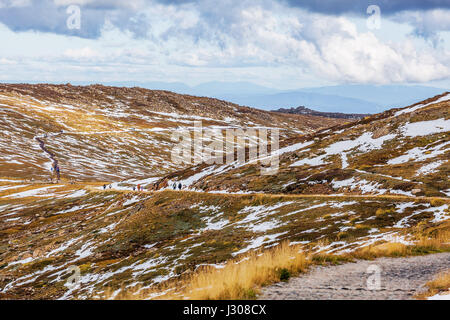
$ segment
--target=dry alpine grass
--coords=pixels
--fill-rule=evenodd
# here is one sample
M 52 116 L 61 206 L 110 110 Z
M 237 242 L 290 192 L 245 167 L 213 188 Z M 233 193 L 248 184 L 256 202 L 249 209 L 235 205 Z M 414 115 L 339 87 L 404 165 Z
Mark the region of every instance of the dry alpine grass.
M 390 242 L 368 246 L 362 248 L 350 253 L 350 256 L 357 259 L 374 259 L 380 257 L 400 257 L 425 254 L 436 253 L 450 250 L 450 222 L 444 222 L 438 229 L 430 231 L 426 231 L 416 235 L 416 242 L 410 246 L 402 243 Z
M 428 297 L 433 296 L 440 293 L 450 291 L 450 269 L 447 270 L 437 275 L 434 279 L 430 281 L 425 285 L 428 289 L 427 291 L 417 296 L 416 297 L 416 298 L 421 299 L 425 299 Z
M 374 259 L 380 257 L 393 257 L 406 256 L 408 253 L 408 246 L 402 243 L 394 243 L 389 242 L 380 244 L 364 247 L 358 250 L 351 254 L 354 257 L 358 259 Z
M 306 270 L 308 263 L 306 258 L 298 246 L 290 246 L 287 242 L 271 250 L 266 251 L 262 253 L 253 253 L 242 260 L 228 262 L 223 269 L 210 269 L 206 272 L 195 275 L 190 279 L 188 287 L 189 289 L 188 295 L 190 299 L 243 299 L 256 297 L 257 292 L 261 286 L 266 285 L 282 280 L 286 280 L 291 276 Z
M 296 244 L 292 246 L 287 242 L 276 247 L 260 252 L 253 252 L 241 259 L 228 261 L 222 268 L 209 267 L 166 285 L 154 289 L 134 290 L 126 290 L 114 298 L 110 292 L 106 292 L 106 299 L 111 298 L 127 300 L 133 299 L 179 299 L 210 300 L 255 299 L 260 287 L 277 282 L 287 280 L 291 276 L 306 271 L 307 267 L 311 262 Z
M 117 296 L 111 291 L 107 291 L 103 298 L 129 300 L 158 299 L 226 300 L 233 299 L 252 299 L 256 297 L 261 287 L 285 280 L 306 271 L 308 267 L 314 264 L 338 264 L 351 262 L 357 259 L 370 260 L 382 257 L 401 257 L 441 252 L 450 250 L 450 233 L 449 229 L 450 223 L 444 222 L 437 228 L 428 229 L 416 235 L 417 241 L 412 245 L 393 242 L 387 242 L 364 247 L 348 254 L 338 255 L 319 253 L 309 255 L 304 253 L 299 246 L 291 246 L 288 241 L 267 250 L 253 252 L 244 257 L 229 261 L 219 269 L 211 266 L 199 270 L 191 274 L 183 276 L 179 279 L 146 289 L 140 288 L 122 290 Z M 435 283 L 444 282 L 438 278 Z

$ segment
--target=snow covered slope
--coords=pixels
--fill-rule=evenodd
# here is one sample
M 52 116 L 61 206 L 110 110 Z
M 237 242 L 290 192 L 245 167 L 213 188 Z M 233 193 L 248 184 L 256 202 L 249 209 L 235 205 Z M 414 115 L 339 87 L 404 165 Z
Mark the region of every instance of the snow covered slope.
M 407 197 L 341 196 L 330 197 L 308 196 L 235 195 L 169 191 L 152 193 L 147 192 L 101 191 L 94 185 L 25 185 L 20 181 L 3 181 L 0 196 L 0 299 L 16 298 L 41 299 L 102 298 L 107 288 L 116 294 L 131 287 L 147 288 L 207 265 L 219 268 L 228 260 L 258 249 L 272 247 L 284 241 L 303 245 L 310 250 L 342 253 L 383 241 L 415 243 L 411 233 L 421 221 L 430 225 L 442 223 L 449 219 L 450 200 L 430 204 L 430 199 L 418 199 L 414 201 Z M 70 286 L 67 281 L 74 267 L 79 267 L 80 277 L 75 287 Z
M 249 163 L 245 165 L 215 166 L 197 166 L 169 176 L 170 181 L 190 181 L 190 188 L 196 190 L 211 191 L 287 193 L 304 194 L 390 194 L 440 196 L 450 195 L 450 114 L 450 94 L 446 93 L 442 95 L 403 109 L 395 109 L 348 124 L 323 130 L 286 141 L 287 146 L 280 150 L 280 168 L 275 176 L 262 176 L 260 173 L 261 163 Z
M 63 178 L 70 180 L 90 180 L 117 181 L 128 178 L 160 176 L 181 168 L 170 162 L 170 155 L 175 142 L 171 138 L 173 131 L 191 131 L 195 121 L 201 121 L 204 129 L 222 130 L 232 127 L 277 127 L 281 129 L 281 139 L 296 135 L 300 132 L 308 133 L 318 128 L 339 123 L 339 121 L 307 116 L 292 117 L 239 106 L 215 99 L 185 96 L 163 91 L 154 91 L 137 88 L 117 88 L 98 85 L 85 87 L 66 85 L 1 85 L 0 86 L 0 150 L 0 176 L 48 179 L 52 161 L 39 145 L 35 138 L 39 137 L 58 161 Z
M 225 262 L 256 250 L 273 247 L 285 241 L 303 245 L 305 251 L 343 253 L 387 241 L 407 244 L 418 243 L 421 237 L 449 230 L 450 210 L 449 155 L 450 138 L 448 93 L 407 108 L 393 110 L 358 121 L 312 132 L 316 128 L 337 123 L 311 117 L 292 118 L 232 105 L 222 101 L 137 89 L 125 89 L 96 86 L 87 87 L 18 85 L 0 86 L 1 148 L 0 167 L 0 299 L 44 299 L 103 298 L 109 289 L 110 297 L 130 288 L 148 288 L 208 266 L 221 268 Z M 201 118 L 206 126 L 214 128 L 256 126 L 285 128 L 277 154 L 280 158 L 280 168 L 276 175 L 261 176 L 261 164 L 256 161 L 245 164 L 201 165 L 179 169 L 168 161 L 168 151 L 173 145 L 169 135 L 175 130 L 192 130 L 192 121 Z M 62 168 L 63 180 L 58 183 L 48 183 L 48 169 L 56 159 Z M 188 186 L 181 191 L 151 191 L 149 187 L 169 186 L 174 181 Z M 74 270 L 79 270 L 79 280 L 74 287 L 68 280 Z M 133 191 L 137 184 L 146 185 L 146 191 Z M 111 181 L 110 188 L 103 189 L 105 179 Z

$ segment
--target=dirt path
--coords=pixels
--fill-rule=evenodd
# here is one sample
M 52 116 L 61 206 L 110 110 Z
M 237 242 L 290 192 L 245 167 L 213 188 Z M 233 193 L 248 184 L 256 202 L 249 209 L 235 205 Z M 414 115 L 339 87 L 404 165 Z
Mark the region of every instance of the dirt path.
M 38 142 L 40 146 L 40 147 L 44 152 L 48 154 L 49 158 L 51 159 L 53 163 L 53 167 L 56 167 L 58 165 L 58 161 L 55 157 L 54 153 L 53 153 L 45 147 L 45 142 L 41 139 L 39 137 L 35 137 L 35 138 Z
M 450 202 L 450 197 L 431 197 L 423 196 L 391 195 L 365 195 L 343 194 L 281 194 L 259 193 L 220 193 L 212 191 L 208 192 L 191 190 L 187 189 L 181 190 L 175 190 L 171 189 L 160 190 L 140 191 L 151 194 L 158 192 L 178 192 L 195 193 L 226 196 L 229 195 L 237 197 L 260 196 L 279 198 L 281 197 L 287 199 L 301 199 L 320 198 L 333 200 L 334 199 L 345 199 L 349 200 L 356 199 L 354 200 L 363 199 L 386 199 L 402 201 L 409 201 L 422 200 L 426 201 L 437 200 L 441 200 L 446 202 Z M 111 190 L 118 192 L 130 192 L 129 190 L 115 189 Z M 92 190 L 99 192 L 103 190 Z M 85 185 L 89 185 L 88 181 Z
M 262 293 L 261 299 L 278 300 L 322 300 L 329 299 L 333 300 L 346 299 L 382 300 L 391 299 L 412 299 L 415 294 L 421 292 L 425 283 L 434 277 L 437 273 L 450 268 L 450 252 L 430 255 L 402 258 L 382 258 L 372 261 L 360 261 L 337 266 L 321 267 L 315 267 L 305 275 L 292 279 L 286 283 L 278 283 L 264 289 Z M 377 279 L 376 270 L 380 270 L 379 277 L 379 290 L 369 290 L 376 287 Z
M 59 167 L 58 162 L 59 161 L 55 158 L 55 154 L 46 148 L 45 143 L 41 138 L 37 137 L 35 137 L 35 140 L 38 141 L 40 147 L 47 155 L 48 153 L 49 158 L 52 162 L 52 166 L 54 169 Z M 59 181 L 59 177 L 58 175 L 58 179 Z
M 292 198 L 303 198 L 307 199 L 314 198 L 341 199 L 382 199 L 403 200 L 407 201 L 422 200 L 430 201 L 435 199 L 442 200 L 448 202 L 450 201 L 450 197 L 436 197 L 418 196 L 414 196 L 391 194 L 387 194 L 374 195 L 366 194 L 360 195 L 356 194 L 282 194 L 260 193 L 230 193 L 231 195 L 236 196 L 254 196 L 258 195 L 277 198 L 279 197 L 283 197 L 287 199 Z M 199 192 L 202 193 L 206 193 L 211 194 L 222 195 L 225 193 L 219 193 L 213 191 L 209 192 Z M 199 191 L 185 190 L 181 191 L 193 192 L 197 192 Z

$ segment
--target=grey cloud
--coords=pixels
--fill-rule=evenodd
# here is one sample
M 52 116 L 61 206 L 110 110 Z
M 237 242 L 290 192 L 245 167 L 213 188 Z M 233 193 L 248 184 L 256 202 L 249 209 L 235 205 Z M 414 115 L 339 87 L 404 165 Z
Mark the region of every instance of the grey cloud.
M 366 10 L 369 5 L 378 5 L 381 9 L 382 13 L 390 15 L 405 11 L 417 10 L 446 9 L 444 8 L 450 9 L 450 0 L 355 0 L 329 0 L 325 1 L 303 0 L 284 0 L 290 5 L 296 7 L 303 8 L 310 11 L 320 13 L 337 15 L 347 13 L 352 13 L 360 15 L 366 15 Z
M 309 11 L 328 15 L 351 14 L 365 15 L 368 5 L 375 4 L 380 6 L 382 14 L 392 19 L 411 24 L 415 28 L 414 35 L 422 37 L 435 37 L 437 31 L 444 30 L 439 24 L 430 22 L 424 23 L 419 19 L 408 16 L 396 17 L 400 14 L 412 11 L 427 12 L 435 8 L 450 9 L 450 0 L 331 0 L 323 1 L 301 0 L 133 0 L 124 1 L 118 0 L 104 0 L 78 1 L 82 10 L 82 22 L 80 30 L 71 30 L 67 28 L 66 23 L 68 16 L 66 12 L 67 7 L 55 4 L 56 0 L 30 0 L 31 5 L 12 6 L 16 3 L 26 3 L 26 1 L 0 0 L 0 21 L 13 31 L 37 31 L 68 35 L 94 39 L 99 37 L 107 21 L 121 30 L 130 32 L 134 37 L 141 38 L 147 37 L 151 28 L 151 17 L 146 16 L 145 9 L 157 3 L 165 5 L 172 5 L 182 8 L 186 7 L 193 8 L 198 12 L 201 20 L 195 27 L 182 30 L 184 34 L 198 40 L 212 40 L 219 44 L 223 41 L 223 37 L 232 38 L 239 41 L 241 32 L 232 26 L 239 25 L 242 10 L 256 5 L 269 9 L 278 4 L 282 4 L 288 9 L 292 7 L 301 8 Z M 176 37 L 180 31 L 177 26 L 172 26 L 162 36 L 163 40 L 172 37 Z M 58 3 L 70 3 L 70 1 L 59 0 Z
M 10 2 L 0 2 L 0 22 L 4 24 L 10 29 L 16 32 L 25 31 L 36 31 L 75 36 L 85 38 L 98 38 L 101 34 L 102 29 L 107 20 L 113 25 L 123 30 L 131 32 L 136 37 L 144 37 L 147 33 L 149 29 L 149 25 L 145 16 L 130 7 L 122 5 L 116 1 L 98 1 L 80 5 L 81 11 L 81 30 L 67 28 L 67 20 L 70 16 L 66 11 L 69 6 L 57 6 L 53 0 L 41 0 L 39 1 L 32 1 L 30 5 L 15 6 Z
M 366 10 L 369 5 L 378 5 L 385 14 L 394 14 L 402 11 L 413 10 L 427 10 L 441 8 L 450 8 L 450 0 L 321 0 L 279 0 L 275 2 L 287 3 L 289 6 L 302 8 L 313 12 L 336 15 L 347 13 L 352 13 L 364 15 L 366 14 Z M 203 0 L 157 0 L 159 3 L 175 5 L 190 3 L 199 3 Z M 216 1 L 216 5 L 222 2 L 228 2 L 226 1 Z
M 449 10 L 430 10 L 423 12 L 403 12 L 393 16 L 392 19 L 400 23 L 408 23 L 414 26 L 413 35 L 429 40 L 433 43 L 434 47 L 435 46 L 439 45 L 442 41 L 438 33 L 440 31 L 450 31 L 450 27 Z

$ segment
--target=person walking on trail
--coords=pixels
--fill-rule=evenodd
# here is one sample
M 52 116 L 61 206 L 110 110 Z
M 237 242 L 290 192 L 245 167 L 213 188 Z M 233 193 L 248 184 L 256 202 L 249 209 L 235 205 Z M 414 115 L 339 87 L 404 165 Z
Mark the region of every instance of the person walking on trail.
M 141 191 L 141 188 L 140 183 L 137 187 L 138 191 Z
M 60 178 L 60 170 L 59 166 L 56 166 L 56 171 L 57 179 L 59 182 Z
M 136 187 L 134 185 L 133 187 L 133 191 L 136 191 Z
M 106 184 L 103 185 L 103 190 L 106 190 Z
M 174 191 L 175 190 L 177 189 L 177 185 L 175 182 L 172 187 Z
M 182 185 L 183 184 L 179 183 L 178 188 L 180 191 L 182 189 Z

